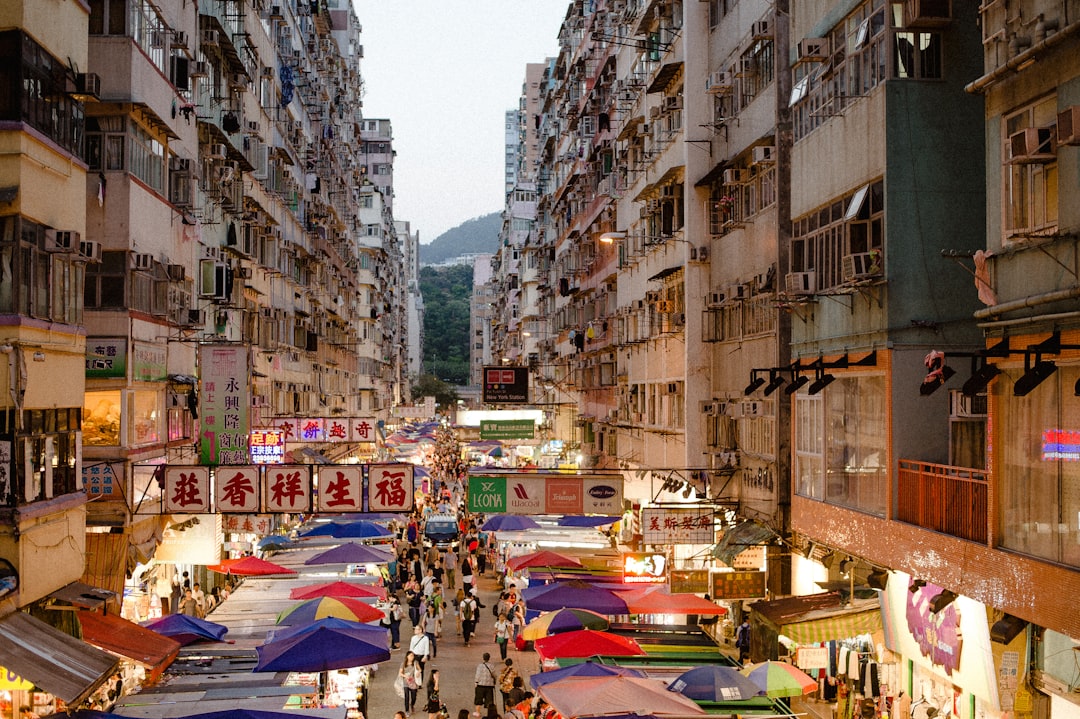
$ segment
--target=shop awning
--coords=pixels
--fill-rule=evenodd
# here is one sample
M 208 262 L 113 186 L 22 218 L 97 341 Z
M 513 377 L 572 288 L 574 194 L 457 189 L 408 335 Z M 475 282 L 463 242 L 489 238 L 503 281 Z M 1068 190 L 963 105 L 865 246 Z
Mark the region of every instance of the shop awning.
M 879 600 L 857 600 L 850 605 L 845 604 L 838 593 L 828 592 L 818 594 L 755 602 L 750 607 L 757 617 L 772 625 L 775 630 L 798 644 L 809 644 L 846 638 L 874 632 L 882 628 Z
M 17 612 L 0 619 L 0 654 L 5 668 L 61 699 L 69 705 L 79 703 L 105 681 L 118 668 L 119 660 L 107 653 L 60 631 L 23 612 Z
M 146 667 L 152 675 L 158 673 L 168 666 L 177 656 L 181 646 L 179 642 L 133 623 L 120 617 L 89 612 L 82 612 L 77 615 L 82 625 L 84 641 L 113 654 L 129 659 Z
M 87 609 L 98 609 L 109 603 L 117 603 L 117 593 L 80 582 L 73 582 L 49 594 L 50 598 L 65 602 L 74 606 Z
M 746 520 L 726 530 L 720 541 L 712 549 L 712 556 L 720 560 L 729 566 L 733 563 L 734 557 L 750 547 L 761 545 L 777 536 L 775 531 L 764 525 L 752 520 Z

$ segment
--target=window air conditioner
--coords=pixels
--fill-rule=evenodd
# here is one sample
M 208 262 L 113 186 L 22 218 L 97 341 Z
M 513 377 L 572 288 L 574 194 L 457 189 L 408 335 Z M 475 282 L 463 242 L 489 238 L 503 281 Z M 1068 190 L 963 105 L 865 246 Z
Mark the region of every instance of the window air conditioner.
M 724 170 L 722 177 L 723 185 L 736 185 L 746 183 L 746 170 L 739 168 L 729 168 Z
M 81 96 L 83 100 L 92 98 L 96 99 L 100 98 L 101 82 L 100 76 L 95 73 L 79 73 L 75 75 L 76 95 Z
M 950 390 L 950 414 L 952 418 L 978 418 L 987 416 L 987 395 L 985 391 L 980 392 L 972 396 L 968 396 L 959 390 Z
M 80 239 L 79 233 L 71 231 L 63 231 L 52 229 L 45 229 L 45 250 L 48 252 L 69 252 L 79 245 Z
M 196 61 L 191 64 L 189 72 L 189 77 L 207 77 L 209 73 L 208 63 L 205 61 Z
M 241 73 L 232 73 L 229 78 L 229 84 L 232 89 L 240 90 L 244 90 L 247 88 L 249 80 L 245 74 Z
M 173 49 L 188 48 L 188 37 L 186 32 L 182 31 L 174 31 L 173 34 L 171 45 Z
M 714 401 L 699 401 L 699 413 L 707 415 L 712 415 L 717 414 L 717 403 Z
M 904 18 L 905 26 L 915 28 L 940 27 L 948 25 L 951 20 L 951 0 L 905 0 L 904 7 Z
M 1045 127 L 1028 127 L 1009 136 L 1010 164 L 1045 164 L 1056 161 L 1055 129 L 1052 125 Z
M 787 294 L 794 295 L 808 295 L 813 294 L 816 290 L 816 277 L 813 271 L 799 272 L 788 273 L 785 278 L 785 286 Z
M 132 268 L 140 270 L 150 270 L 153 266 L 153 255 L 149 253 L 132 253 Z
M 710 292 L 706 298 L 706 306 L 713 309 L 718 308 L 724 301 L 726 295 L 722 292 Z
M 207 157 L 211 159 L 217 159 L 224 160 L 227 156 L 227 149 L 225 145 L 220 143 L 212 144 L 207 146 Z
M 250 134 L 258 134 L 260 130 L 258 121 L 252 121 L 248 120 L 250 121 L 246 121 L 246 131 Z
M 241 279 L 246 280 L 251 279 L 252 275 L 251 269 L 246 267 L 238 267 L 234 269 L 235 276 L 237 279 Z
M 205 321 L 204 310 L 200 309 L 188 309 L 187 313 L 186 322 L 187 325 L 194 326 L 202 325 Z
M 668 300 L 660 300 L 655 303 L 654 307 L 656 312 L 666 314 L 671 313 L 675 311 L 675 302 Z
M 1056 139 L 1057 145 L 1080 145 L 1080 105 L 1074 105 L 1060 112 L 1057 117 Z
M 207 29 L 202 31 L 201 36 L 201 45 L 206 46 L 215 46 L 219 43 L 218 34 L 216 30 Z
M 96 241 L 81 241 L 79 244 L 79 254 L 92 262 L 100 262 L 102 255 L 102 247 L 100 242 Z
M 756 417 L 764 415 L 764 402 L 760 400 L 748 400 L 742 402 L 742 417 Z
M 728 73 L 723 71 L 718 70 L 710 74 L 706 81 L 706 92 L 709 94 L 727 94 L 732 92 L 733 86 L 732 79 Z
M 190 172 L 191 166 L 191 160 L 186 158 L 172 157 L 170 160 L 170 170 L 174 172 L 185 173 Z
M 169 280 L 175 282 L 181 282 L 185 280 L 186 276 L 186 269 L 184 265 L 180 264 L 169 264 L 166 268 Z
M 749 77 L 754 75 L 757 70 L 755 57 L 749 56 L 744 56 L 739 58 L 737 77 Z
M 842 277 L 845 282 L 860 280 L 879 275 L 882 269 L 878 261 L 879 255 L 874 252 L 848 254 L 842 257 L 841 265 Z
M 798 43 L 798 51 L 797 62 L 823 62 L 829 57 L 829 42 L 828 38 L 805 38 Z
M 775 146 L 769 145 L 760 145 L 752 148 L 752 162 L 757 165 L 766 164 L 773 164 L 775 161 Z
M 268 79 L 273 79 L 275 75 L 274 67 L 262 67 L 260 73 L 261 77 Z
M 681 95 L 676 95 L 672 96 L 668 96 L 664 98 L 664 104 L 665 110 L 675 110 L 682 109 L 683 105 L 683 99 Z
M 698 247 L 691 247 L 690 256 L 691 261 L 705 262 L 708 261 L 709 255 L 709 248 L 706 244 Z
M 771 23 L 768 19 L 763 19 L 752 24 L 751 31 L 751 40 L 754 41 L 767 39 L 771 39 L 773 35 Z
M 152 31 L 150 35 L 150 43 L 152 48 L 163 48 L 166 44 L 166 31 Z
M 663 109 L 659 106 L 654 106 L 650 108 L 649 113 L 650 119 L 656 119 L 661 113 Z
M 271 19 L 277 19 L 279 20 L 284 18 L 281 5 L 272 5 L 270 7 L 268 17 Z

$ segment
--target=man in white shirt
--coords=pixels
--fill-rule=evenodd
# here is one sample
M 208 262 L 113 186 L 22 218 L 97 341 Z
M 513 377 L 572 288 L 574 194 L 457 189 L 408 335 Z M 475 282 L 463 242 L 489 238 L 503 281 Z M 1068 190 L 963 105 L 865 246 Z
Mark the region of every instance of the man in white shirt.
M 419 625 L 414 628 L 414 634 L 410 641 L 409 651 L 413 652 L 417 663 L 421 668 L 421 676 L 423 676 L 424 667 L 431 648 L 430 639 L 424 634 L 422 626 Z

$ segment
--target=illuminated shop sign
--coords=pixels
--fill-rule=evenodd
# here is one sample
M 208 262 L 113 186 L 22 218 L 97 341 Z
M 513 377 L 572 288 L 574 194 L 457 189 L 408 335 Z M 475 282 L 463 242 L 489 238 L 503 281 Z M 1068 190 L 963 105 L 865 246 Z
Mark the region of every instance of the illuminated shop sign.
M 259 429 L 250 431 L 249 444 L 250 459 L 253 464 L 280 464 L 284 462 L 285 448 L 285 434 L 283 430 L 277 429 Z
M 667 556 L 662 553 L 635 553 L 623 555 L 623 583 L 665 583 L 667 579 Z
M 1051 429 L 1043 431 L 1042 438 L 1042 460 L 1047 461 L 1057 460 L 1070 461 L 1080 461 L 1080 431 L 1072 430 Z

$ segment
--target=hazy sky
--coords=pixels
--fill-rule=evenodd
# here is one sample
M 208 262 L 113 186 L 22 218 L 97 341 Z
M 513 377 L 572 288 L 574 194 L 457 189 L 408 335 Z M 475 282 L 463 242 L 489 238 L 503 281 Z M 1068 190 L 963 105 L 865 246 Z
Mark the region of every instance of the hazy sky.
M 362 28 L 364 52 L 361 68 L 366 88 L 363 111 L 365 118 L 391 118 L 396 152 L 394 214 L 397 220 L 408 220 L 424 244 L 463 221 L 504 208 L 504 112 L 517 106 L 528 62 L 540 62 L 558 52 L 557 32 L 569 6 L 568 0 L 353 0 Z

